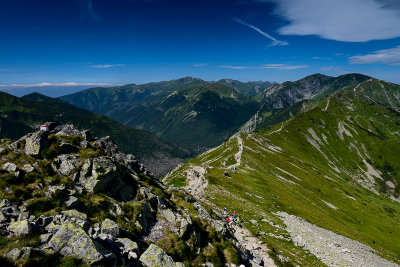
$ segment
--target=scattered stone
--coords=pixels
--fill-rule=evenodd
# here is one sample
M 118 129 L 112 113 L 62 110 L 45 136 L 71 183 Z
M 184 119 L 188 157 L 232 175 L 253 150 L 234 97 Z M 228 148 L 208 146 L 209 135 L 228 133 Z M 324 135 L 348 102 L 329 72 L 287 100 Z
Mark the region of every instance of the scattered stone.
M 33 172 L 35 169 L 32 165 L 28 164 L 25 164 L 22 169 L 27 173 Z
M 13 190 L 8 187 L 6 187 L 5 186 L 4 191 L 10 194 L 14 193 L 13 192 Z
M 18 171 L 17 170 L 17 165 L 13 163 L 9 162 L 8 162 L 4 164 L 2 168 L 4 170 L 5 170 L 10 173 Z

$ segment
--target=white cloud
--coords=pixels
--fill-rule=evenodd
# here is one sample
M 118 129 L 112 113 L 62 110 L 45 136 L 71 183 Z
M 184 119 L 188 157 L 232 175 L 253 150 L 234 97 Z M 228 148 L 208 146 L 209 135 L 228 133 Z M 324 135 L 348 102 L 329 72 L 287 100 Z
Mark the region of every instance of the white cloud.
M 208 63 L 200 63 L 198 64 L 194 64 L 191 66 L 196 67 L 203 67 L 208 65 Z
M 256 31 L 265 37 L 271 40 L 273 42 L 269 45 L 273 46 L 282 45 L 288 45 L 289 43 L 285 41 L 282 41 L 278 40 L 274 37 L 258 28 L 253 25 L 249 24 L 242 20 L 238 18 L 231 18 L 235 21 L 241 24 L 251 28 L 252 29 Z
M 82 83 L 68 82 L 66 83 L 47 83 L 27 84 L 17 84 L 1 85 L 0 83 L 0 87 L 15 88 L 19 88 L 38 87 L 46 87 L 50 86 L 55 87 L 60 87 L 79 86 L 117 86 L 121 84 L 101 83 Z
M 221 68 L 236 69 L 267 69 L 286 70 L 291 70 L 304 68 L 308 68 L 310 66 L 306 65 L 295 65 L 277 64 L 263 64 L 265 65 L 257 66 L 239 66 L 223 65 L 217 66 Z
M 91 65 L 88 67 L 103 69 L 105 68 L 118 67 L 126 66 L 126 64 L 103 64 L 99 65 Z
M 261 69 L 268 69 L 285 70 L 291 70 L 298 69 L 307 68 L 310 66 L 306 65 L 294 65 L 276 64 L 266 64 L 256 68 Z
M 323 57 L 312 57 L 312 59 L 317 60 L 330 60 L 333 58 Z
M 400 36 L 400 12 L 398 0 L 266 0 L 269 2 L 274 2 L 277 6 L 276 13 L 281 16 L 289 22 L 289 24 L 279 29 L 279 33 L 285 35 L 316 35 L 326 39 L 350 42 L 364 42 L 372 40 L 381 40 L 394 38 Z
M 224 65 L 219 65 L 218 67 L 222 68 L 233 69 L 248 69 L 248 67 L 240 66 Z
M 379 50 L 365 55 L 356 55 L 349 58 L 351 64 L 372 64 L 379 63 L 391 65 L 400 65 L 400 45 L 390 49 Z

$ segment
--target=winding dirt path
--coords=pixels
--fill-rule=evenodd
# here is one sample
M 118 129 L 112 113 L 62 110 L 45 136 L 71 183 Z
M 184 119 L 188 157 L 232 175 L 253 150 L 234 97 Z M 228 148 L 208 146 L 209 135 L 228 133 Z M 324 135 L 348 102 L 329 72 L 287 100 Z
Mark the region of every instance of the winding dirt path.
M 237 138 L 238 146 L 239 150 L 234 156 L 236 163 L 230 166 L 227 167 L 230 169 L 235 169 L 240 166 L 241 162 L 241 159 L 243 151 L 243 139 L 239 136 L 235 137 Z

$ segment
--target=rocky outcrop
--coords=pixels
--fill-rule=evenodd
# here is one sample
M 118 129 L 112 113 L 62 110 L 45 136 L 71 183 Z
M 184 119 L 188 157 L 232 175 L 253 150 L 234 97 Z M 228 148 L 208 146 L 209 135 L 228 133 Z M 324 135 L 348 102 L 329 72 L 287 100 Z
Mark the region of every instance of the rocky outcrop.
M 204 226 L 209 232 L 209 228 L 193 221 L 186 205 L 192 205 L 189 198 L 178 199 L 172 191 L 165 191 L 165 186 L 131 155 L 127 155 L 118 151 L 111 138 L 93 139 L 88 131 L 79 132 L 72 126 L 58 126 L 48 132 L 40 131 L 26 136 L 17 142 L 22 144 L 31 142 L 30 155 L 26 155 L 21 149 L 7 150 L 7 160 L 0 156 L 1 177 L 11 184 L 0 188 L 0 193 L 9 199 L 0 199 L 0 234 L 11 239 L 28 240 L 11 246 L 9 242 L 0 244 L 0 249 L 17 265 L 34 262 L 44 254 L 56 254 L 55 257 L 66 256 L 78 259 L 89 265 L 114 266 L 184 266 L 180 263 L 176 263 L 166 252 L 173 254 L 167 247 L 168 242 L 179 242 L 185 246 L 176 246 L 178 250 L 190 251 L 189 261 L 193 261 L 203 248 L 197 245 L 221 241 L 208 240 L 207 233 L 198 229 Z M 76 145 L 86 141 L 85 150 Z M 18 163 L 10 162 L 9 158 L 18 158 Z M 160 241 L 159 247 L 152 244 Z M 178 196 L 182 193 L 174 191 Z
M 30 137 L 26 138 L 25 150 L 25 154 L 34 156 L 39 155 L 40 152 L 44 149 L 48 147 L 48 134 L 50 134 L 46 131 L 40 131 L 33 133 Z

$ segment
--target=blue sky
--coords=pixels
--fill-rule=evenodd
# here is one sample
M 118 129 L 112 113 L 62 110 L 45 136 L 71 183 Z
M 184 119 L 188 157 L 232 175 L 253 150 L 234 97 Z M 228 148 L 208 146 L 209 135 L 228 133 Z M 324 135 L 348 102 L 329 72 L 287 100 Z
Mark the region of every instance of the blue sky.
M 285 81 L 298 79 L 317 72 L 334 76 L 352 72 L 358 72 L 400 84 L 400 0 L 231 0 L 227 1 L 147 0 L 0 0 L 0 85 L 49 83 L 54 86 L 65 83 L 80 84 L 113 84 L 142 83 L 191 76 L 209 80 L 231 78 L 244 81 L 253 80 Z

